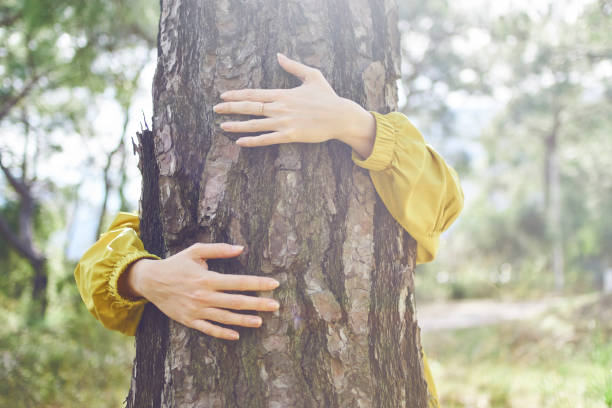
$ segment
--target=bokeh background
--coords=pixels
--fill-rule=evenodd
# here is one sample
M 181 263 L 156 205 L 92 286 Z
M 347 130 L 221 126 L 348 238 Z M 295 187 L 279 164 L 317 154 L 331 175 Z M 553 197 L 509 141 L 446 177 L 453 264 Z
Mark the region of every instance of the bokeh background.
M 612 407 L 612 38 L 612 0 L 503 0 L 399 1 L 403 77 L 398 82 L 401 109 L 459 172 L 466 199 L 463 215 L 443 237 L 437 260 L 417 269 L 417 307 L 423 338 L 444 407 Z M 131 141 L 151 117 L 151 84 L 155 66 L 158 2 L 153 0 L 3 0 L 0 6 L 0 398 L 0 407 L 120 407 L 128 391 L 134 340 L 106 330 L 85 310 L 75 286 L 73 272 L 76 261 L 119 211 L 137 211 L 141 183 Z

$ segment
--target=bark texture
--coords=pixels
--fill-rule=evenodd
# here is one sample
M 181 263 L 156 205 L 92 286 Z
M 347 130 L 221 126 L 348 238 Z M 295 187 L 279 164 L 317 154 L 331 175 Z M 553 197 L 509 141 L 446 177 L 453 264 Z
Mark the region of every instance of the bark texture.
M 275 57 L 277 51 L 320 69 L 339 95 L 352 99 L 368 109 L 386 112 L 396 109 L 400 59 L 396 4 L 390 0 L 272 0 L 262 1 L 162 0 L 154 99 L 153 131 L 140 134 L 140 152 L 143 188 L 141 235 L 149 251 L 167 257 L 196 242 L 226 242 L 245 245 L 245 252 L 236 259 L 209 262 L 210 269 L 226 273 L 271 275 L 282 283 L 273 295 L 281 304 L 280 312 L 263 314 L 264 325 L 258 329 L 240 329 L 240 342 L 216 340 L 165 318 L 154 306 L 148 305 L 136 338 L 137 352 L 127 407 L 427 407 L 428 392 L 423 373 L 419 331 L 414 313 L 413 272 L 416 246 L 414 240 L 396 223 L 377 196 L 367 172 L 353 165 L 348 147 L 336 142 L 313 145 L 286 145 L 242 150 L 218 126 L 224 119 L 211 111 L 223 90 L 245 88 L 283 88 L 297 86 L 299 82 L 281 69 Z

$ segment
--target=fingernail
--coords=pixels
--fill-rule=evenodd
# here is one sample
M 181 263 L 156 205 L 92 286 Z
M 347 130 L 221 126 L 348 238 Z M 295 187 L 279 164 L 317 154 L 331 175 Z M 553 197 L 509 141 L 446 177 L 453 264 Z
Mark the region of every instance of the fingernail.
M 249 318 L 250 325 L 251 324 L 255 325 L 259 325 L 263 322 L 262 321 L 260 317 L 251 317 L 253 318 Z
M 237 340 L 239 339 L 239 334 L 237 333 L 232 333 L 231 336 L 232 339 Z
M 233 248 L 240 250 L 243 250 L 244 248 L 244 246 L 240 245 L 233 245 Z
M 278 309 L 280 306 L 278 302 L 274 300 L 272 300 L 268 302 L 268 306 L 271 308 Z
M 237 145 L 242 146 L 244 143 L 244 141 L 241 137 L 239 140 L 238 138 L 235 142 Z
M 269 288 L 273 289 L 277 288 L 280 284 L 281 283 L 275 280 L 271 280 L 269 283 Z
M 221 93 L 220 97 L 223 98 L 227 96 L 228 92 L 226 91 L 222 93 Z
M 213 111 L 215 112 L 219 111 L 218 110 L 219 105 L 215 105 L 214 107 L 213 105 Z

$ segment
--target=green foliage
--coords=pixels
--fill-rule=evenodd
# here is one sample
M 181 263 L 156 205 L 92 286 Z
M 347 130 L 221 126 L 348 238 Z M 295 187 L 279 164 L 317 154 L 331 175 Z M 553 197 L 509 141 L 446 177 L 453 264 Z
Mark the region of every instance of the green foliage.
M 88 98 L 113 86 L 117 89 L 118 100 L 123 104 L 133 91 L 129 86 L 129 77 L 139 64 L 132 59 L 131 67 L 122 64 L 117 60 L 109 63 L 108 59 L 117 59 L 114 55 L 125 49 L 140 47 L 151 48 L 154 44 L 157 6 L 153 1 L 95 0 L 89 1 L 67 0 L 52 1 L 46 0 L 29 0 L 25 1 L 10 1 L 0 7 L 0 21 L 6 21 L 11 23 L 0 27 L 0 106 L 16 101 L 16 108 L 28 109 L 29 116 L 36 116 L 39 127 L 49 130 L 62 126 L 82 127 Z M 1 120 L 20 121 L 20 110 L 14 108 Z
M 85 406 L 96 407 L 120 406 L 127 394 L 133 350 L 129 345 L 133 340 L 107 330 L 88 314 L 82 305 L 78 294 L 73 286 L 70 294 L 73 298 L 72 308 L 65 304 L 60 318 L 48 319 L 44 324 L 26 327 L 16 324 L 8 330 L 4 329 L 0 337 L 0 406 L 22 407 L 43 406 L 81 407 Z M 2 313 L 2 317 L 12 322 L 20 321 L 20 316 Z
M 0 340 L 0 406 L 24 407 L 41 406 L 81 407 L 86 406 L 96 407 L 119 406 L 125 397 L 129 384 L 129 377 L 133 350 L 129 345 L 132 340 L 102 327 L 87 311 L 76 289 L 72 272 L 75 264 L 63 262 L 60 251 L 52 250 L 51 235 L 64 227 L 65 221 L 61 215 L 66 211 L 56 207 L 39 207 L 36 212 L 35 232 L 37 241 L 45 246 L 50 257 L 50 306 L 45 319 L 30 320 L 26 318 L 31 299 L 32 271 L 29 263 L 6 245 L 0 245 L 0 269 L 5 271 L 0 286 L 0 320 L 5 322 Z M 15 224 L 16 208 L 9 201 L 0 211 L 3 216 Z

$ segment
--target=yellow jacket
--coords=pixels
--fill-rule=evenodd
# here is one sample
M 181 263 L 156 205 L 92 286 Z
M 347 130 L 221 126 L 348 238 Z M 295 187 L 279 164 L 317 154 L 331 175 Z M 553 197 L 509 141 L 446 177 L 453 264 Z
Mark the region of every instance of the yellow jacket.
M 417 241 L 417 264 L 432 261 L 437 252 L 440 234 L 447 229 L 458 216 L 463 206 L 463 194 L 456 173 L 432 147 L 426 144 L 420 133 L 410 122 L 406 116 L 398 112 L 383 114 L 372 112 L 376 120 L 376 135 L 373 151 L 369 157 L 362 161 L 354 151 L 352 159 L 356 165 L 368 169 L 376 190 L 392 215 Z M 145 251 L 139 236 L 139 220 L 137 215 L 120 212 L 106 233 L 83 255 L 74 272 L 79 291 L 88 310 L 107 328 L 119 331 L 127 335 L 134 335 L 144 309 L 146 299 L 136 300 L 122 296 L 118 287 L 119 278 L 129 265 L 139 259 L 157 257 Z M 435 394 L 435 388 L 425 359 L 427 381 Z

